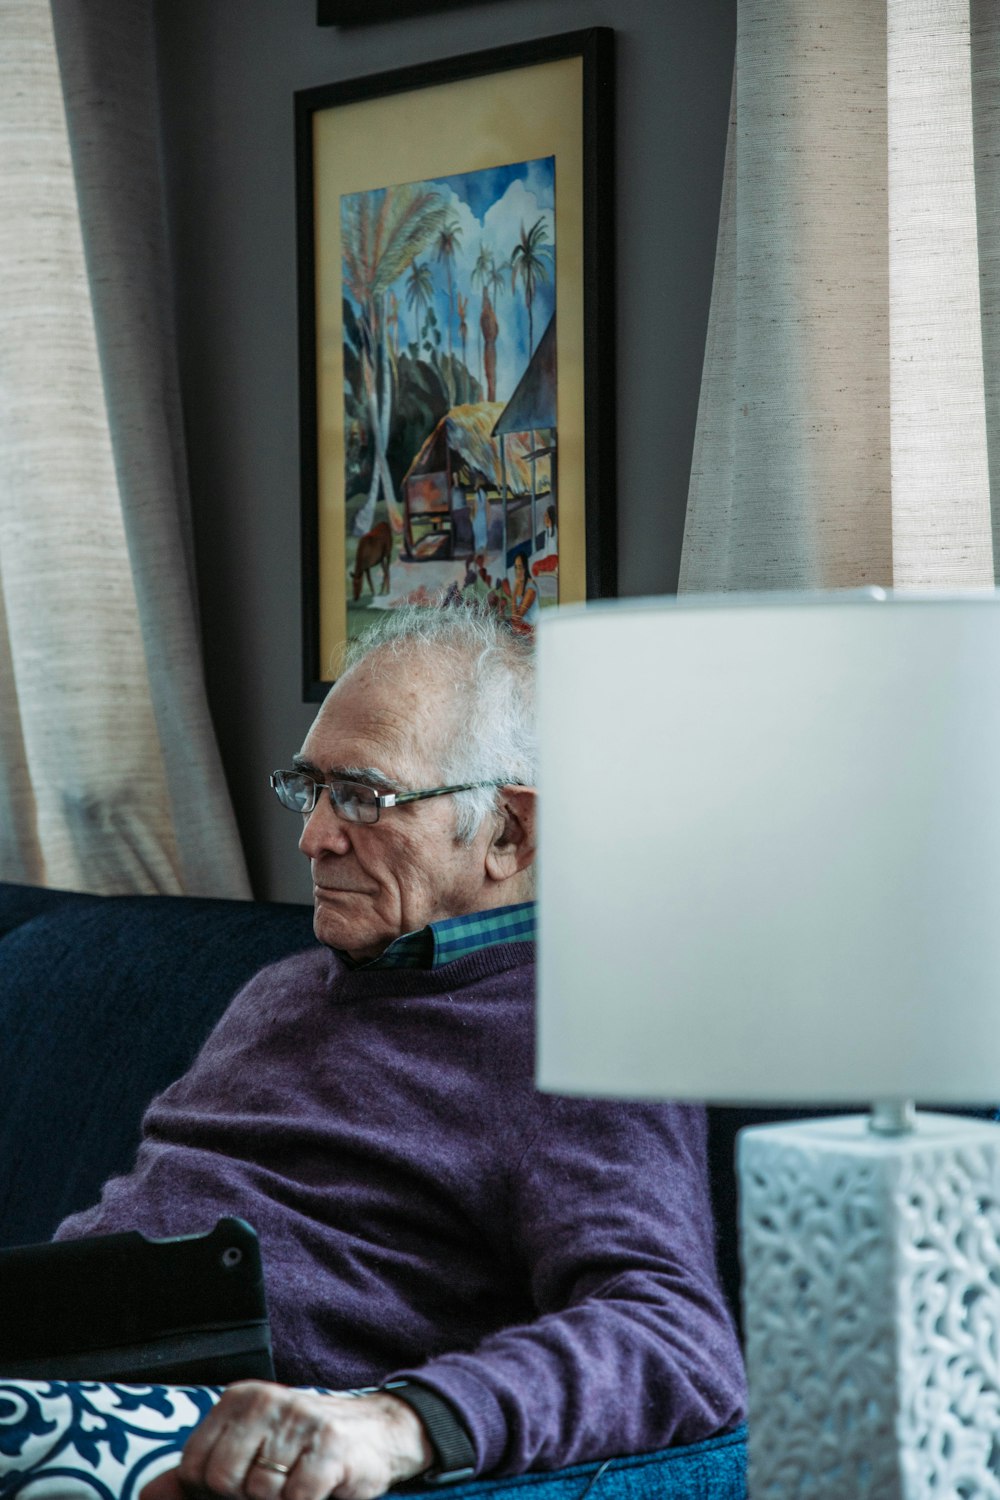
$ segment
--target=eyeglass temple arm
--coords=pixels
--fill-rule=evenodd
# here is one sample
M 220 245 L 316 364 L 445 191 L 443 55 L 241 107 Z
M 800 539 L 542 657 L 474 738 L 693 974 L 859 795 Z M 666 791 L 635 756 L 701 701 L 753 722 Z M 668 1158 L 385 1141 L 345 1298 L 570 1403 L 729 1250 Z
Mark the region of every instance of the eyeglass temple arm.
M 380 806 L 387 807 L 411 801 L 424 799 L 489 786 L 498 787 L 507 783 L 487 781 L 476 783 L 465 783 L 428 790 L 396 794 L 387 794 L 378 798 Z

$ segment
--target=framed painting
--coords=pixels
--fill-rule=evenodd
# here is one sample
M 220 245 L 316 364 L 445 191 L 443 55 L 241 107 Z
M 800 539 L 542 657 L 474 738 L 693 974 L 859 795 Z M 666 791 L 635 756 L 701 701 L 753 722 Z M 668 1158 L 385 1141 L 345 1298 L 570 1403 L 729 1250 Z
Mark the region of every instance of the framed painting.
M 379 612 L 408 602 L 429 607 L 472 604 L 497 609 L 520 631 L 531 631 L 546 608 L 616 592 L 616 527 L 614 498 L 613 121 L 612 32 L 596 28 L 298 92 L 295 97 L 299 275 L 304 697 L 318 702 L 337 675 L 339 650 Z

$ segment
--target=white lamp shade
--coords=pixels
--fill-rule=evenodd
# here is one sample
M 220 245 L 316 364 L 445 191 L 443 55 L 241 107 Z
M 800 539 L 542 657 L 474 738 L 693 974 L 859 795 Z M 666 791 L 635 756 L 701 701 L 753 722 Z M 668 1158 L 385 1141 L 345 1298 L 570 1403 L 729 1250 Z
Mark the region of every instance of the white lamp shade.
M 554 1091 L 735 1102 L 868 1102 L 877 1097 L 947 1103 L 1000 1101 L 1000 599 L 996 594 L 890 598 L 872 594 L 717 596 L 560 609 L 545 618 L 539 640 L 541 770 L 539 1083 Z

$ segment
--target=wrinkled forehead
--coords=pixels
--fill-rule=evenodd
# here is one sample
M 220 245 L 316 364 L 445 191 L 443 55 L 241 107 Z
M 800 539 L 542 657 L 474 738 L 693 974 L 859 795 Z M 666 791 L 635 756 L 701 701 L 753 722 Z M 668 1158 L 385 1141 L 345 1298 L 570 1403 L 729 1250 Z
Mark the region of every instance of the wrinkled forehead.
M 430 656 L 426 650 L 412 650 L 391 657 L 378 651 L 344 674 L 329 692 L 304 742 L 302 756 L 321 767 L 368 766 L 403 779 L 436 775 L 456 723 L 462 686 L 443 658 Z

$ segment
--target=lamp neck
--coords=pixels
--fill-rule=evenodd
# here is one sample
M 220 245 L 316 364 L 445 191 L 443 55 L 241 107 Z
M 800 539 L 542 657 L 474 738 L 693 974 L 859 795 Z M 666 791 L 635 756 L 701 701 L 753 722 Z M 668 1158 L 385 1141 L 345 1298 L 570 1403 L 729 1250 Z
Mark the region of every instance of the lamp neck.
M 871 1115 L 868 1122 L 868 1128 L 873 1133 L 885 1136 L 895 1136 L 911 1133 L 916 1127 L 915 1107 L 912 1100 L 878 1100 L 873 1103 Z

